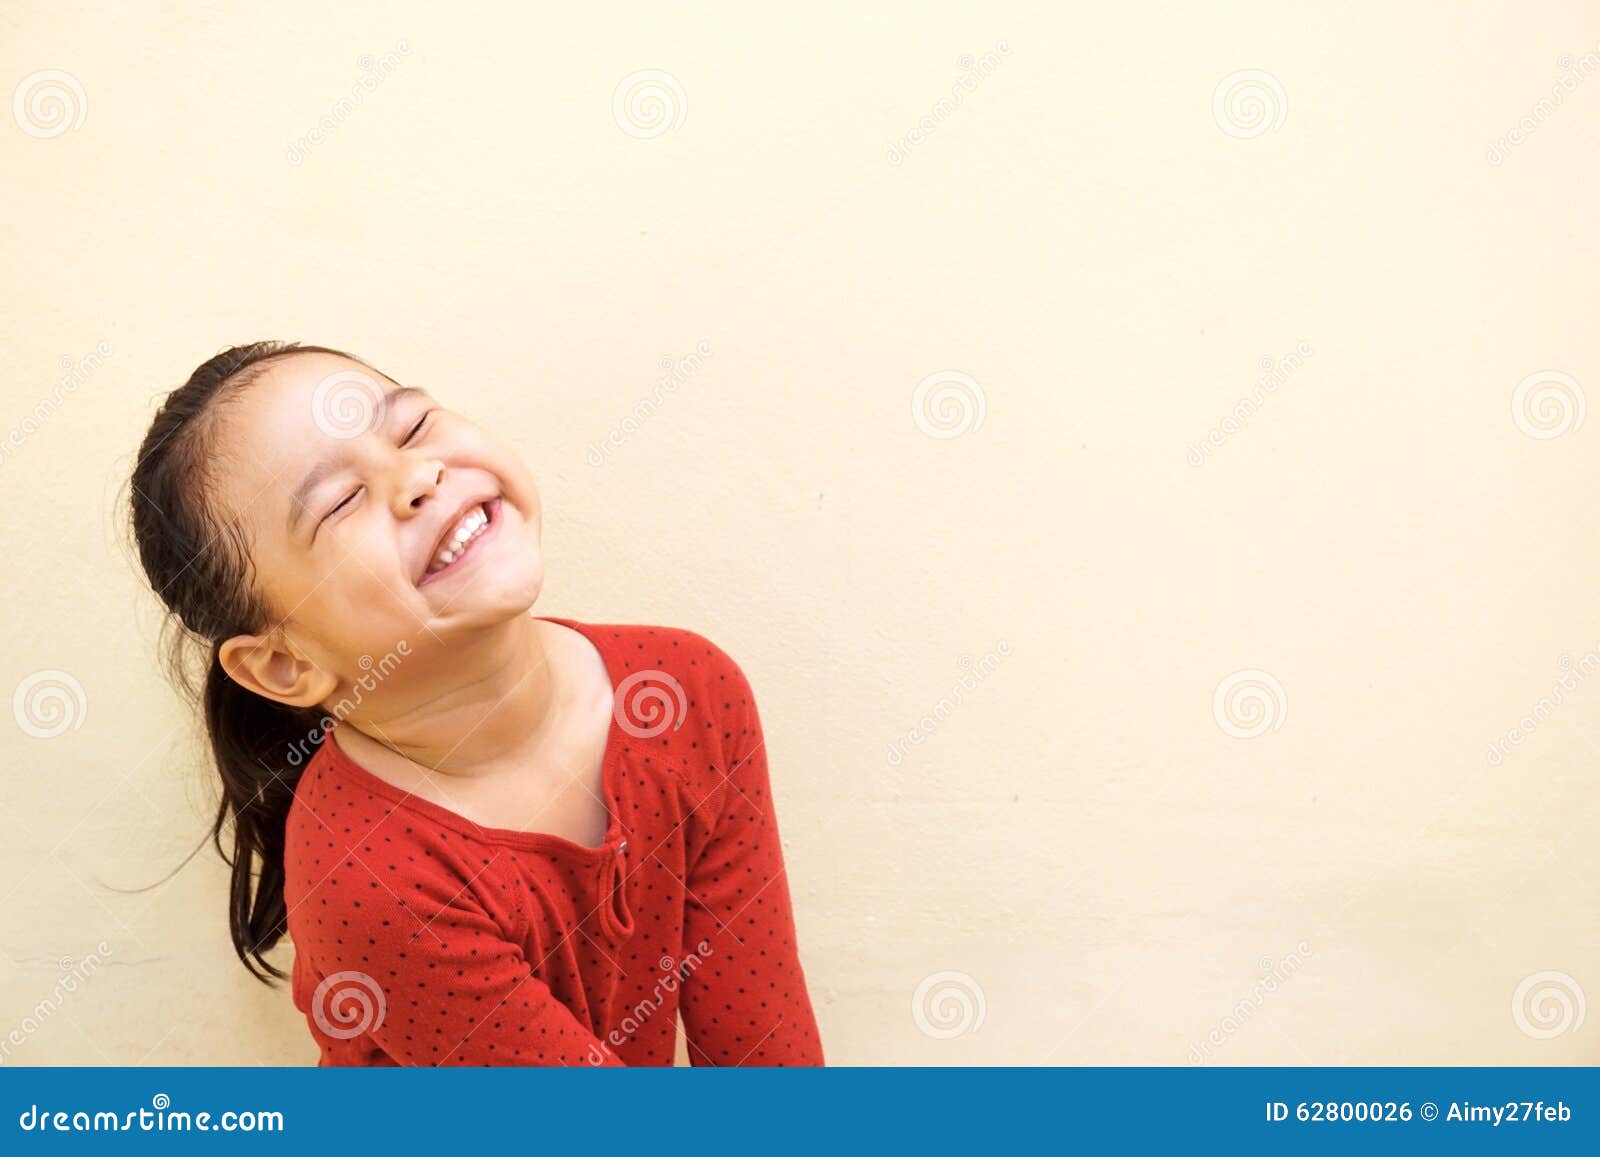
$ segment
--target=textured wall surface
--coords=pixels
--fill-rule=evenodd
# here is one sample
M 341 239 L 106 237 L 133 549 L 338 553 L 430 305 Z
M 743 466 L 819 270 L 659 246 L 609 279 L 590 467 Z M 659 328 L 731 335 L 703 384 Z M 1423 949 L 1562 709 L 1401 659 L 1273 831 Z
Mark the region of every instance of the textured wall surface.
M 224 921 L 225 869 L 209 850 L 155 888 L 201 838 L 214 796 L 197 729 L 153 664 L 158 612 L 119 539 L 114 499 L 158 397 L 221 346 L 270 336 L 340 345 L 508 434 L 545 491 L 548 614 L 688 626 L 718 641 L 748 672 L 761 702 L 806 965 L 833 1063 L 1600 1063 L 1600 934 L 1595 919 L 1600 620 L 1596 575 L 1597 306 L 1600 17 L 1583 4 L 1285 13 L 1278 6 L 808 6 L 787 16 L 638 7 L 626 15 L 507 5 L 494 17 L 434 4 L 95 7 L 13 1 L 0 10 L 0 235 L 10 276 L 0 279 L 0 543 L 4 544 L 0 820 L 0 1059 L 7 1063 L 309 1063 L 315 1052 L 286 994 L 259 987 L 232 960 Z

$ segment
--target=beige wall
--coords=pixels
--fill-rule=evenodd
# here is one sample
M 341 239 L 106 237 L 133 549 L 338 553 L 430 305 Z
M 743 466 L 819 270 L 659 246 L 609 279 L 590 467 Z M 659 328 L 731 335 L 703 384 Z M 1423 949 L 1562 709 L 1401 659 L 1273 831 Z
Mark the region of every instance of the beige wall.
M 0 97 L 68 72 L 68 116 L 25 98 L 0 110 L 3 462 L 0 692 L 25 691 L 0 739 L 0 1034 L 8 1063 L 307 1063 L 315 1053 L 294 1009 L 232 964 L 214 854 L 146 893 L 198 840 L 213 797 L 196 730 L 154 668 L 155 607 L 116 539 L 112 501 L 158 396 L 221 345 L 272 336 L 344 345 L 511 435 L 536 469 L 548 506 L 546 613 L 693 627 L 737 657 L 762 697 L 804 952 L 830 1060 L 840 1064 L 1599 1062 L 1600 948 L 1595 911 L 1600 618 L 1594 509 L 1597 416 L 1579 425 L 1578 399 L 1600 395 L 1595 189 L 1600 19 L 1584 4 L 1288 16 L 1275 4 L 1202 8 L 815 4 L 786 17 L 641 5 L 629 16 L 523 9 L 467 20 L 455 5 L 165 6 L 148 14 L 37 2 L 8 5 L 0 41 Z M 613 99 L 626 75 L 668 72 L 666 121 Z M 983 400 L 983 412 L 913 408 L 929 375 L 934 395 Z M 41 673 L 76 700 L 54 738 Z M 1264 106 L 1230 103 L 1223 80 L 1243 70 Z M 601 451 L 643 398 L 660 407 Z

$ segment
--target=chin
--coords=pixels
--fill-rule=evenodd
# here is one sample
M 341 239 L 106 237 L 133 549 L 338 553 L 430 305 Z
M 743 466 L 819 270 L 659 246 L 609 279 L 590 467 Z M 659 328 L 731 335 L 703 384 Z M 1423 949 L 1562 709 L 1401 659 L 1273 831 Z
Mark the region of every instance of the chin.
M 503 561 L 497 568 L 487 569 L 476 577 L 470 588 L 451 601 L 443 617 L 482 624 L 501 621 L 527 613 L 535 606 L 542 591 L 544 576 L 542 560 L 535 551 L 531 558 Z

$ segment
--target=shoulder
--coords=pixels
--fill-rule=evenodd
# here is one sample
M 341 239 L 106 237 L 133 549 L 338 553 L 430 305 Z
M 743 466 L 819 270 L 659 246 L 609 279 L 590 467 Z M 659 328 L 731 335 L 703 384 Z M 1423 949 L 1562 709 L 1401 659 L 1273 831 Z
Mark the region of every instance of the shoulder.
M 424 918 L 463 898 L 467 882 L 475 894 L 493 885 L 500 873 L 489 871 L 493 856 L 479 857 L 484 850 L 462 835 L 383 795 L 358 778 L 343 773 L 340 748 L 328 738 L 315 751 L 297 785 L 285 825 L 284 886 L 291 936 L 297 941 L 316 940 L 339 929 L 368 931 L 371 927 L 411 922 L 420 913 Z
M 707 794 L 724 795 L 730 772 L 744 763 L 762 740 L 754 689 L 743 668 L 726 647 L 706 634 L 686 627 L 651 624 L 577 624 L 600 648 L 612 676 L 615 721 L 640 750 L 664 757 L 679 767 L 696 805 Z
M 626 697 L 656 687 L 656 694 L 682 689 L 684 700 L 679 710 L 685 714 L 696 708 L 708 714 L 732 715 L 753 702 L 749 678 L 731 653 L 713 639 L 691 628 L 657 624 L 581 623 L 570 620 L 557 620 L 586 634 L 605 658 L 620 709 Z

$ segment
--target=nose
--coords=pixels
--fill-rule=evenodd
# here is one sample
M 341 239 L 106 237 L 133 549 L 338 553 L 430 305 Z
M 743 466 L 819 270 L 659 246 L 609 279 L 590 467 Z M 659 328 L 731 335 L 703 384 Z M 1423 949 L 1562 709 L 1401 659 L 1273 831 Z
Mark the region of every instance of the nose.
M 392 492 L 394 496 L 394 512 L 397 517 L 404 518 L 409 517 L 422 508 L 428 500 L 435 496 L 443 480 L 445 469 L 443 462 L 434 457 L 407 456 L 400 483 Z

